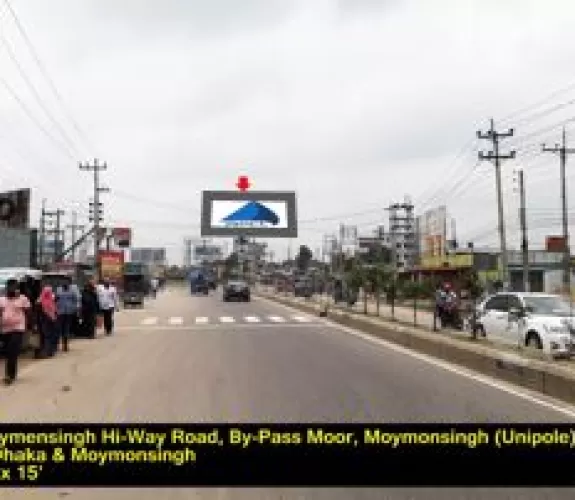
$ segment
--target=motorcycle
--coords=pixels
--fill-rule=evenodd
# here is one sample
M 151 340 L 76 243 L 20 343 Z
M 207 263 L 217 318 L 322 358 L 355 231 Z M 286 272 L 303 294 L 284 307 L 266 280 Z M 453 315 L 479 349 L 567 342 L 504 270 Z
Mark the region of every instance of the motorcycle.
M 464 324 L 463 319 L 459 310 L 458 306 L 456 302 L 449 302 L 440 308 L 439 315 L 440 323 L 442 328 L 452 328 L 458 330 L 463 330 Z

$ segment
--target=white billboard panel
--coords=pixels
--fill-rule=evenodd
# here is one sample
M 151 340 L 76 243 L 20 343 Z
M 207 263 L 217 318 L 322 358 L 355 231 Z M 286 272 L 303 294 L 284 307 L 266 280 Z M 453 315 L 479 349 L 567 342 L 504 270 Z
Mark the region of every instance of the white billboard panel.
M 446 206 L 441 206 L 427 211 L 418 218 L 419 238 L 420 256 L 423 258 L 444 256 L 446 253 L 447 231 L 447 210 Z
M 251 202 L 248 206 L 245 201 L 225 200 L 214 200 L 212 205 L 211 224 L 213 228 L 259 228 L 288 229 L 288 206 L 287 202 L 280 201 L 268 202 Z M 259 211 L 266 212 L 267 216 L 256 220 L 251 217 L 251 212 Z

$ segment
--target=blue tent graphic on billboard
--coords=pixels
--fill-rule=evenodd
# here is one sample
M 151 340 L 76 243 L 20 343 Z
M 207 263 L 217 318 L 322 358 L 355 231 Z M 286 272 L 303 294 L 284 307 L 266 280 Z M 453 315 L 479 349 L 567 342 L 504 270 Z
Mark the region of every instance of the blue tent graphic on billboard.
M 222 222 L 230 226 L 241 226 L 264 227 L 270 224 L 273 226 L 277 226 L 280 220 L 279 216 L 272 210 L 257 201 L 250 201 L 243 206 L 224 218 L 223 218 Z

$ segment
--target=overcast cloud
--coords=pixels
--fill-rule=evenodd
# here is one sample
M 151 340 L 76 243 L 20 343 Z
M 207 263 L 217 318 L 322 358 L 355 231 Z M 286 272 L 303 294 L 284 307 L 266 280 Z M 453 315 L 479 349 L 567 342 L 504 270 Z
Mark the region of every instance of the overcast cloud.
M 103 181 L 114 191 L 105 197 L 107 221 L 134 227 L 135 245 L 167 246 L 173 261 L 180 263 L 184 236 L 198 236 L 200 192 L 205 189 L 233 189 L 237 175 L 249 174 L 258 190 L 297 190 L 299 203 L 300 238 L 291 242 L 293 248 L 304 242 L 316 250 L 325 234 L 334 232 L 340 219 L 368 232 L 380 221 L 387 226 L 385 207 L 409 194 L 420 211 L 445 202 L 457 223 L 458 237 L 482 244 L 496 243 L 496 212 L 493 168 L 484 162 L 475 169 L 478 148 L 489 149 L 485 142 L 474 140 L 477 128 L 485 129 L 491 116 L 499 119 L 542 100 L 556 90 L 573 84 L 573 88 L 510 120 L 498 122 L 501 129 L 516 127 L 516 136 L 503 142 L 503 151 L 516 147 L 519 159 L 504 164 L 505 198 L 511 242 L 516 242 L 517 198 L 514 189 L 514 168 L 525 167 L 533 244 L 541 245 L 544 235 L 559 231 L 558 158 L 538 154 L 541 142 L 559 140 L 561 123 L 575 115 L 572 103 L 552 112 L 535 113 L 575 98 L 575 31 L 575 8 L 569 0 L 511 1 L 417 0 L 157 0 L 12 0 L 12 4 L 68 108 L 89 141 L 85 141 L 55 99 L 10 15 L 2 9 L 0 29 L 19 65 L 40 94 L 51 120 L 38 104 L 5 46 L 0 46 L 0 188 L 33 186 L 35 221 L 44 196 L 51 207 L 76 208 L 85 217 L 90 190 L 90 175 L 78 171 L 77 163 L 97 156 L 110 164 Z M 271 242 L 279 257 L 285 255 L 289 241 Z M 69 148 L 53 121 L 60 123 L 75 144 Z M 454 164 L 453 159 L 467 143 L 469 147 Z M 17 93 L 19 103 L 5 86 Z

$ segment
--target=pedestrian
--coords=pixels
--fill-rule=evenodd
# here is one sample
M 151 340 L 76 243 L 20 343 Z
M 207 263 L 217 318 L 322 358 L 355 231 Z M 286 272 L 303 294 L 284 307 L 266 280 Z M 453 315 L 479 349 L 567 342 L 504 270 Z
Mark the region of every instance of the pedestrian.
M 18 359 L 22 348 L 22 343 L 27 327 L 30 323 L 30 319 L 31 304 L 27 297 L 18 291 L 19 285 L 17 279 L 9 279 L 6 284 L 6 292 L 5 297 L 0 297 L 0 331 L 5 341 L 5 355 L 6 359 L 4 383 L 8 385 L 12 384 L 17 378 Z
M 96 334 L 96 320 L 99 309 L 99 304 L 94 281 L 88 281 L 84 286 L 81 296 L 81 317 L 83 334 L 88 338 L 95 338 Z
M 62 350 L 66 353 L 69 349 L 69 342 L 74 324 L 75 319 L 78 314 L 78 298 L 76 293 L 71 287 L 69 283 L 65 282 L 58 289 L 56 293 L 56 298 L 58 321 L 58 336 L 56 340 L 56 350 L 57 350 L 60 338 L 62 341 Z
M 38 336 L 38 345 L 34 353 L 36 358 L 42 358 L 45 348 L 45 343 L 44 336 L 39 324 L 39 319 L 37 301 L 39 297 L 39 292 L 40 282 L 31 276 L 27 276 L 22 285 L 21 283 L 20 293 L 26 296 L 31 305 L 29 312 L 30 321 L 29 322 L 28 329 L 35 332 Z
M 103 285 L 99 288 L 98 293 L 99 305 L 103 315 L 104 324 L 104 328 L 106 335 L 110 335 L 113 333 L 114 325 L 114 312 L 119 310 L 119 298 L 116 289 L 108 280 L 104 280 Z
M 159 281 L 158 279 L 154 277 L 151 281 L 151 285 L 152 297 L 155 298 L 156 298 L 159 287 Z
M 38 300 L 39 308 L 39 319 L 42 330 L 44 334 L 45 344 L 45 353 L 47 357 L 53 357 L 57 351 L 59 337 L 58 332 L 58 321 L 56 301 L 52 286 L 45 286 L 42 291 Z

